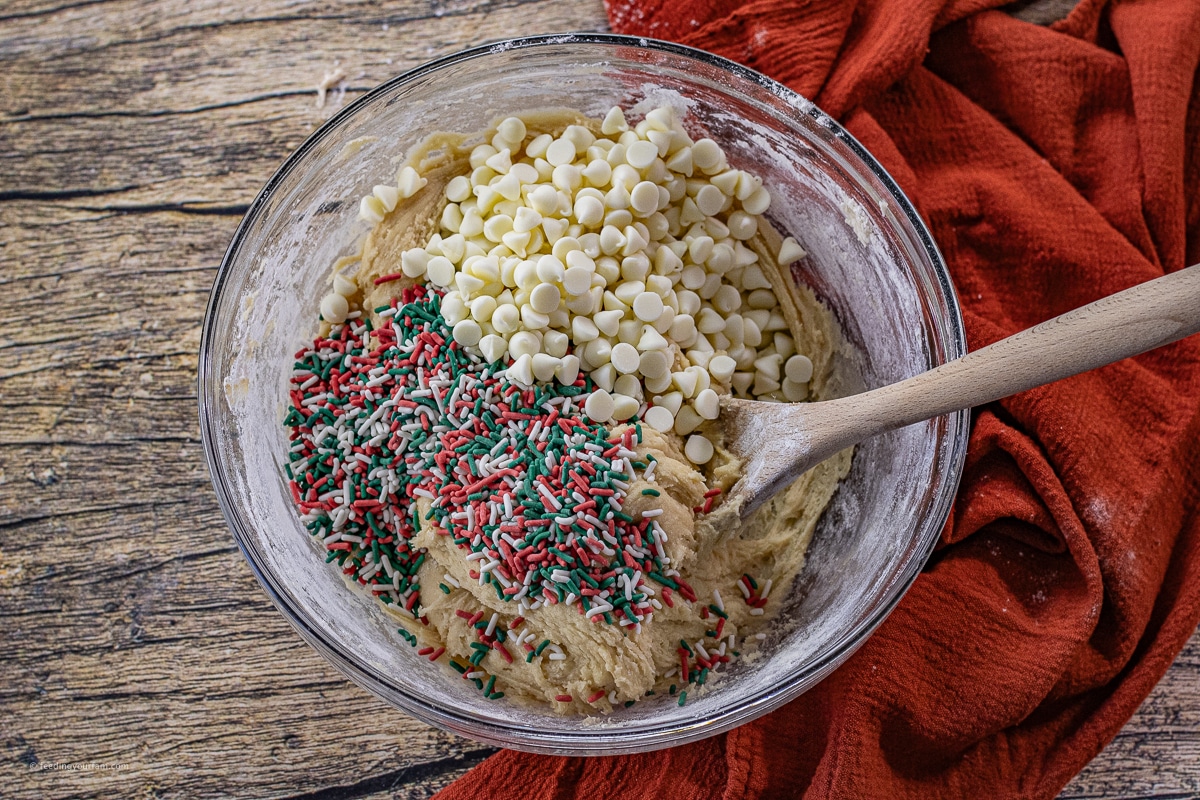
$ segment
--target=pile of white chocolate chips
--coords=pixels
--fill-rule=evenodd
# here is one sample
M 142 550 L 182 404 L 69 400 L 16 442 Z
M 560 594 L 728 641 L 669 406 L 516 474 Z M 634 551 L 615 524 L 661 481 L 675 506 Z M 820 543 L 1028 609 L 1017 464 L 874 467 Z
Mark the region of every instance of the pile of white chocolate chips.
M 618 423 L 637 417 L 654 429 L 687 437 L 683 452 L 695 465 L 712 459 L 714 444 L 696 430 L 719 415 L 717 386 L 756 400 L 806 400 L 813 362 L 797 350 L 775 292 L 747 242 L 758 232 L 771 198 L 759 177 L 729 167 L 722 149 L 711 139 L 692 140 L 670 107 L 655 108 L 631 129 L 621 109 L 614 106 L 604 119 L 598 135 L 582 125 L 569 125 L 557 138 L 545 133 L 528 140 L 525 122 L 515 116 L 501 121 L 491 142 L 477 145 L 470 154 L 471 172 L 448 181 L 439 229 L 424 246 L 405 250 L 400 263 L 404 276 L 447 290 L 440 307 L 456 341 L 491 363 L 511 358 L 508 379 L 525 386 L 556 381 L 570 385 L 584 371 L 598 388 L 587 397 L 585 412 L 595 423 Z M 425 186 L 425 180 L 409 165 L 400 171 L 396 186 L 380 185 L 360 203 L 360 217 L 374 223 Z M 350 306 L 335 292 L 321 304 L 326 321 L 341 322 Z M 780 267 L 805 256 L 795 239 L 786 238 L 777 252 Z

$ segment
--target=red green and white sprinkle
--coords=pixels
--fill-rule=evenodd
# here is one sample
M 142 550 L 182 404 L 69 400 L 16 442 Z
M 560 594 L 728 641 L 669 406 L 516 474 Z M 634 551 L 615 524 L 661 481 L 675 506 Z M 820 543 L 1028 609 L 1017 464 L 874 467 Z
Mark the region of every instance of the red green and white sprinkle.
M 379 329 L 357 312 L 296 354 L 285 423 L 290 428 L 289 487 L 307 530 L 325 544 L 327 559 L 388 607 L 424 625 L 418 573 L 428 554 L 412 543 L 423 521 L 451 540 L 471 565 L 470 577 L 511 605 L 516 620 L 501 626 L 499 613 L 457 611 L 475 630 L 467 667 L 450 658 L 451 665 L 492 700 L 504 695 L 478 666 L 489 653 L 511 664 L 514 647 L 526 659 L 566 660 L 562 647 L 547 640 L 534 645 L 532 631 L 515 631 L 525 615 L 549 603 L 575 606 L 589 621 L 624 626 L 637 634 L 674 591 L 693 603 L 698 599 L 667 557 L 657 508 L 632 517 L 622 507 L 634 480 L 654 481 L 655 460 L 636 453 L 642 430 L 635 423 L 616 436 L 583 414 L 583 402 L 593 388 L 588 378 L 528 388 L 508 380 L 506 363 L 488 363 L 458 345 L 440 312 L 441 295 L 418 286 L 378 311 Z M 730 660 L 724 640 L 710 653 L 701 642 L 681 647 L 680 677 L 684 684 L 703 684 L 710 670 Z M 770 585 L 761 593 L 748 575 L 737 583 L 752 613 L 761 613 Z M 461 582 L 446 572 L 435 585 L 446 596 L 461 588 Z M 720 592 L 714 592 L 713 614 L 720 617 L 714 636 L 720 638 L 725 614 Z M 442 657 L 445 648 L 421 647 L 417 653 L 434 661 Z M 418 638 L 401 627 L 399 634 L 415 647 Z M 586 702 L 599 702 L 607 693 L 598 689 Z M 643 489 L 643 496 L 659 496 L 658 489 Z M 713 490 L 700 510 L 711 508 Z

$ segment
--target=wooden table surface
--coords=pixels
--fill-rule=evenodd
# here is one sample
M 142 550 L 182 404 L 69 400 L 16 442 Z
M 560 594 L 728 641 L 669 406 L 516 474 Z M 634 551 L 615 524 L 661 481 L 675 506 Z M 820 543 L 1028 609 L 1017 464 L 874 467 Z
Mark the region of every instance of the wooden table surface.
M 0 416 L 0 658 L 4 669 L 0 693 L 0 796 L 45 798 L 101 796 L 352 798 L 425 798 L 492 752 L 483 746 L 419 724 L 347 682 L 303 643 L 261 592 L 222 521 L 204 464 L 197 426 L 196 369 L 202 315 L 217 266 L 243 212 L 281 160 L 338 107 L 390 76 L 431 58 L 486 39 L 533 32 L 605 29 L 600 0 L 341 0 L 5 0 L 0 9 L 0 280 L 5 293 L 0 350 L 0 399 L 13 414 Z M 1200 638 L 1198 634 L 1125 730 L 1063 793 L 1065 798 L 1200 797 Z M 365 730 L 344 715 L 352 707 L 394 719 L 394 731 Z M 318 109 L 315 86 L 339 70 L 346 77 Z

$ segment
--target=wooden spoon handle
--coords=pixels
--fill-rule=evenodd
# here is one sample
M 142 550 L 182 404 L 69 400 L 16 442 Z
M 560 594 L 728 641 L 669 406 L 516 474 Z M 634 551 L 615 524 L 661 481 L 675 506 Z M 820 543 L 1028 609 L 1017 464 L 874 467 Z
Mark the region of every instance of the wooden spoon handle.
M 1122 291 L 1042 323 L 915 377 L 834 403 L 858 408 L 855 440 L 950 412 L 983 404 L 1148 351 L 1200 331 L 1200 265 L 1196 265 Z

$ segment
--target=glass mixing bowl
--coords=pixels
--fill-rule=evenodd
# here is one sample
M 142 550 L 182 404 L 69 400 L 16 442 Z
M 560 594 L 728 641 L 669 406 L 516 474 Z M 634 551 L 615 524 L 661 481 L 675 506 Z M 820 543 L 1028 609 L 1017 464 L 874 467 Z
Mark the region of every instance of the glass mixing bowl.
M 499 116 L 521 110 L 567 106 L 601 118 L 614 103 L 643 112 L 666 102 L 678 108 L 692 131 L 702 129 L 723 145 L 731 164 L 762 176 L 774 196 L 769 215 L 781 231 L 797 236 L 809 253 L 795 271 L 833 309 L 856 353 L 841 353 L 842 365 L 868 388 L 894 382 L 963 355 L 965 343 L 957 301 L 940 254 L 915 210 L 883 168 L 839 125 L 793 91 L 733 62 L 687 47 L 639 38 L 589 34 L 521 38 L 468 50 L 431 62 L 383 84 L 333 117 L 287 160 L 256 198 L 229 247 L 213 287 L 200 350 L 199 411 L 206 456 L 220 504 L 245 558 L 272 600 L 309 643 L 350 679 L 414 717 L 471 738 L 507 747 L 558 754 L 614 754 L 666 747 L 717 734 L 778 707 L 816 684 L 854 651 L 894 607 L 927 560 L 947 517 L 962 468 L 968 432 L 968 413 L 955 413 L 873 438 L 858 447 L 852 469 L 820 523 L 803 570 L 762 646 L 763 657 L 733 664 L 726 677 L 680 708 L 672 697 L 650 698 L 602 718 L 564 717 L 523 703 L 489 701 L 445 667 L 420 657 L 396 635 L 396 623 L 371 599 L 348 586 L 300 524 L 282 472 L 288 443 L 284 417 L 291 355 L 310 340 L 334 259 L 355 251 L 368 226 L 357 219 L 358 198 L 395 174 L 395 158 L 434 130 L 479 131 Z

